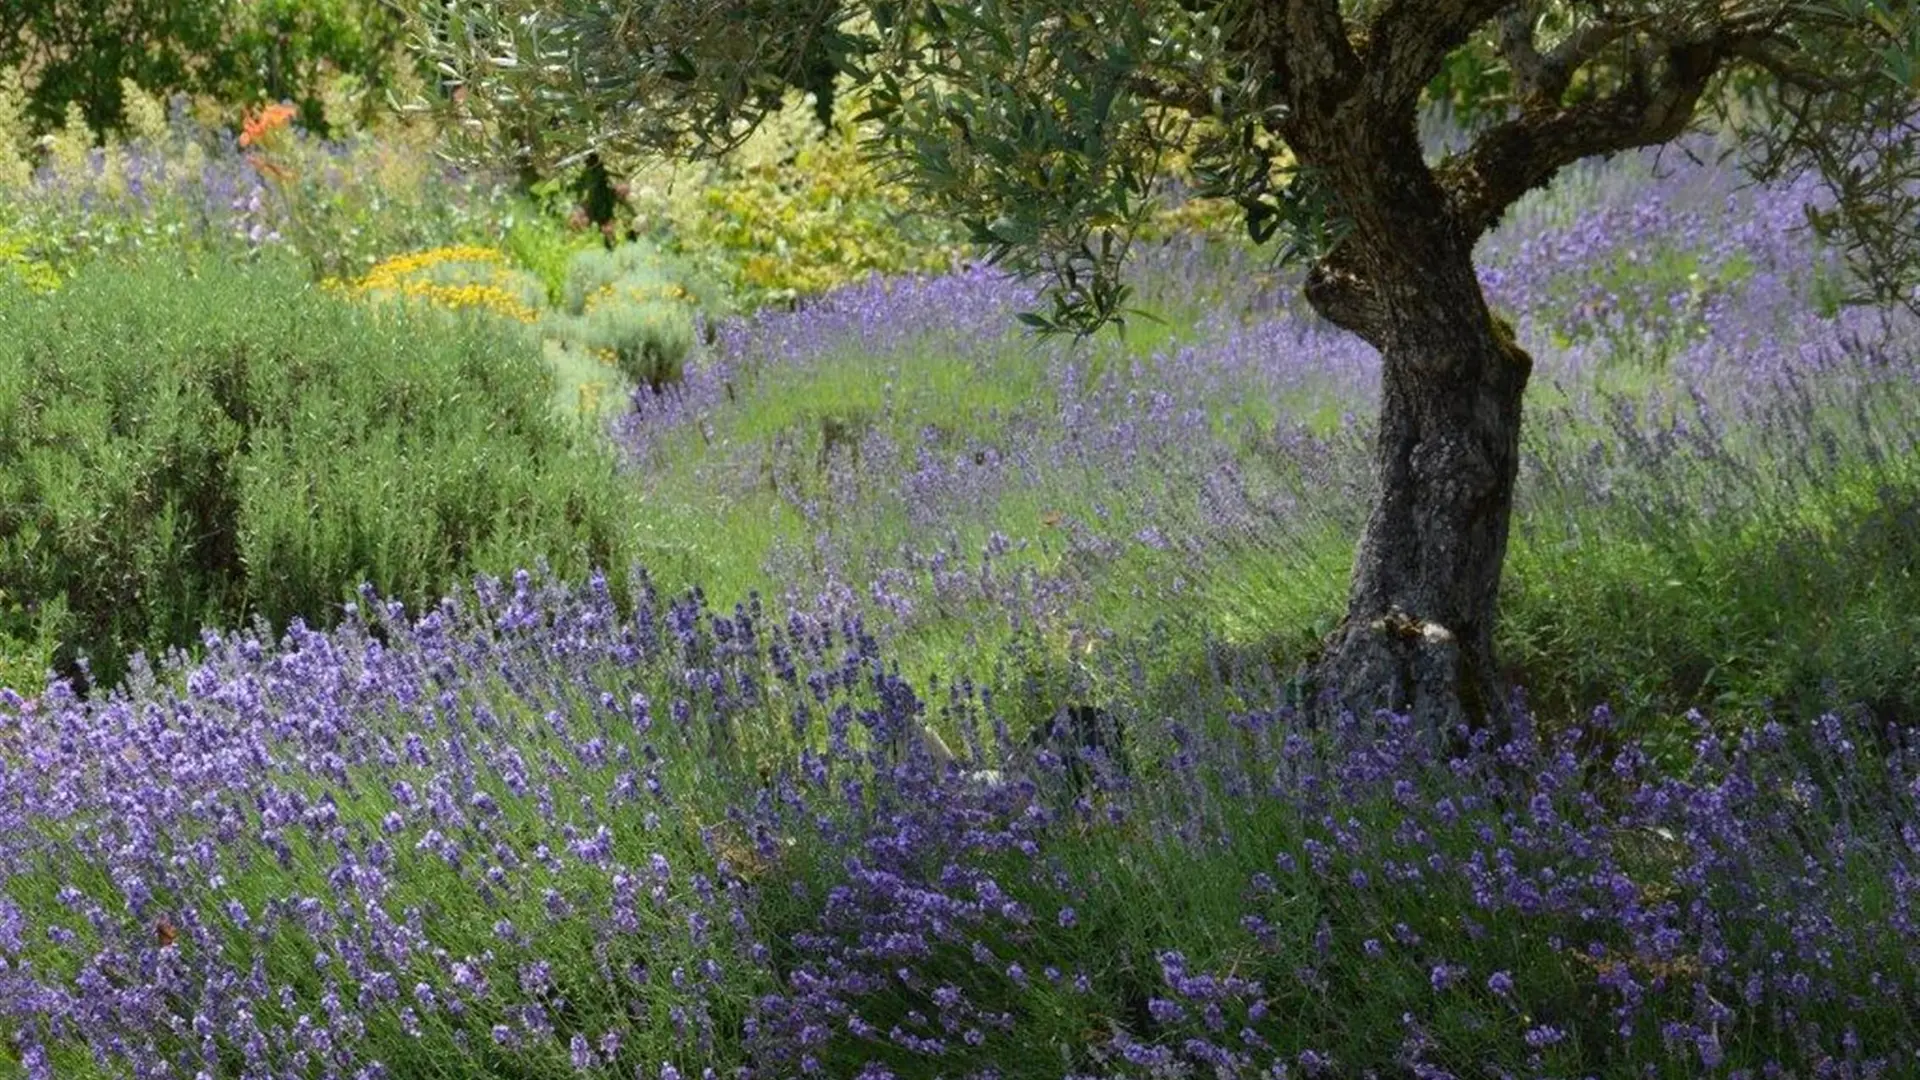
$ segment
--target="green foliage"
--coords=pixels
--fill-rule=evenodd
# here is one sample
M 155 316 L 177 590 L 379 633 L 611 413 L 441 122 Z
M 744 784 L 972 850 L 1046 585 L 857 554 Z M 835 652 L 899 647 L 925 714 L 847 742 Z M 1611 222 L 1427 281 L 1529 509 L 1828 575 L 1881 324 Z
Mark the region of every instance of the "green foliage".
M 503 248 L 518 266 L 537 277 L 545 288 L 548 304 L 559 305 L 563 300 L 569 265 L 576 254 L 599 243 L 595 240 L 568 232 L 550 215 L 535 210 L 516 217 L 507 228 L 501 242 Z
M 126 78 L 153 89 L 199 91 L 233 83 L 245 77 L 242 59 L 226 43 L 229 26 L 222 5 L 183 0 L 158 0 L 130 5 L 111 0 L 15 0 L 0 8 L 0 67 L 28 67 L 31 76 L 30 117 L 37 125 L 50 126 L 61 120 L 69 103 L 77 103 L 94 131 L 116 126 L 121 118 L 121 80 Z
M 433 64 L 467 90 L 445 103 L 459 118 L 448 130 L 455 143 L 492 157 L 490 147 L 511 142 L 513 156 L 541 169 L 581 159 L 590 149 L 610 161 L 631 160 L 653 154 L 718 156 L 738 146 L 762 120 L 782 110 L 788 87 L 814 88 L 833 74 L 849 70 L 870 43 L 852 26 L 854 6 L 807 0 L 803 14 L 784 0 L 747 0 L 716 5 L 702 0 L 652 0 L 643 7 L 614 4 L 449 4 L 441 0 L 411 0 L 402 5 L 414 43 Z M 618 113 L 625 121 L 609 127 L 604 118 Z M 660 107 L 632 108 L 636 101 L 658 102 Z
M 1488 36 L 1478 37 L 1448 56 L 1439 73 L 1426 89 L 1426 99 L 1469 125 L 1480 120 L 1501 118 L 1512 104 L 1510 75 L 1500 58 L 1495 44 Z
M 742 306 L 755 307 L 829 289 L 867 276 L 943 270 L 952 264 L 957 236 L 949 227 L 917 210 L 904 187 L 890 180 L 861 154 L 861 142 L 875 131 L 848 118 L 866 105 L 862 95 L 843 91 L 837 98 L 836 123 L 823 132 L 809 98 L 796 92 L 734 151 L 713 162 L 684 162 L 652 155 L 629 166 L 628 199 L 641 226 L 726 285 Z
M 60 278 L 49 264 L 28 254 L 29 246 L 26 239 L 0 226 L 0 281 L 10 280 L 33 290 L 48 291 L 58 287 Z
M 406 82 L 416 61 L 396 48 L 402 40 L 401 24 L 392 6 L 379 0 L 253 0 L 240 7 L 221 44 L 239 57 L 249 78 L 239 84 L 208 88 L 229 100 L 294 101 L 301 106 L 303 127 L 333 136 L 344 135 L 382 105 L 383 90 Z
M 43 130 L 60 124 L 70 103 L 79 106 L 90 129 L 104 131 L 121 127 L 126 116 L 125 80 L 157 93 L 207 94 L 229 101 L 290 100 L 300 104 L 308 127 L 321 131 L 377 105 L 385 88 L 417 84 L 416 60 L 400 52 L 401 24 L 393 8 L 379 0 L 250 0 L 232 5 L 194 0 L 146 0 L 132 5 L 114 0 L 13 0 L 0 9 L 0 68 L 23 67 L 29 72 L 28 116 Z
M 1820 58 L 1817 81 L 1763 80 L 1749 82 L 1729 117 L 1748 138 L 1747 150 L 1757 177 L 1763 181 L 1808 174 L 1818 179 L 1823 197 L 1805 204 L 1806 220 L 1820 238 L 1840 246 L 1859 275 L 1860 288 L 1845 300 L 1857 304 L 1901 303 L 1920 312 L 1920 127 L 1915 120 L 1915 97 L 1920 94 L 1920 11 L 1903 0 L 1835 0 L 1820 7 L 1827 23 L 1806 28 L 1801 45 Z
M 597 248 L 576 253 L 570 262 L 563 291 L 564 316 L 548 321 L 550 334 L 605 359 L 634 384 L 657 391 L 680 380 L 695 331 L 690 306 L 694 298 L 651 245 L 627 243 L 609 251 Z
M 0 593 L 57 613 L 61 663 L 87 652 L 98 676 L 113 677 L 131 651 L 192 643 L 203 624 L 236 625 L 251 617 L 330 624 L 350 584 L 364 580 L 417 602 L 434 599 L 454 580 L 480 570 L 503 574 L 542 559 L 576 577 L 592 565 L 625 571 L 634 506 L 609 456 L 585 443 L 549 409 L 550 378 L 522 328 L 492 319 L 452 319 L 406 306 L 378 310 L 307 286 L 279 261 L 244 270 L 211 260 L 194 264 L 94 265 L 51 296 L 0 283 L 0 460 Z M 23 614 L 0 626 L 0 637 L 33 640 Z
M 66 622 L 65 602 L 59 596 L 45 602 L 32 598 L 17 598 L 0 592 L 0 688 L 11 688 L 30 693 L 39 687 L 53 665 L 58 645 L 58 628 Z

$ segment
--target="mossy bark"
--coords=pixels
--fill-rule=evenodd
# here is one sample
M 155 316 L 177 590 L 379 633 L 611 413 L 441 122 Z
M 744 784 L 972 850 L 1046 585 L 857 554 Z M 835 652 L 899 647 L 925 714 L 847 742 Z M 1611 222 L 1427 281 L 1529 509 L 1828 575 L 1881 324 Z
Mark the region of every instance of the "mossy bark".
M 1357 548 L 1346 616 L 1319 661 L 1317 682 L 1328 691 L 1323 706 L 1366 715 L 1383 708 L 1411 714 L 1425 731 L 1451 739 L 1458 730 L 1491 724 L 1505 730 L 1505 693 L 1492 644 L 1500 579 L 1506 553 L 1518 466 L 1523 394 L 1531 360 L 1483 305 L 1469 305 L 1459 318 L 1409 328 L 1384 350 L 1379 431 L 1375 452 L 1376 498 Z
M 1462 222 L 1425 163 L 1410 124 L 1316 132 L 1329 143 L 1316 148 L 1355 227 L 1316 266 L 1307 283 L 1307 298 L 1319 313 L 1376 345 L 1383 360 L 1374 503 L 1357 548 L 1345 618 L 1324 649 L 1315 671 L 1322 712 L 1367 715 L 1383 709 L 1412 714 L 1425 731 L 1450 738 L 1462 727 L 1505 726 L 1505 692 L 1494 653 L 1493 634 L 1517 476 L 1523 399 L 1532 361 L 1488 306 L 1471 259 L 1477 229 Z

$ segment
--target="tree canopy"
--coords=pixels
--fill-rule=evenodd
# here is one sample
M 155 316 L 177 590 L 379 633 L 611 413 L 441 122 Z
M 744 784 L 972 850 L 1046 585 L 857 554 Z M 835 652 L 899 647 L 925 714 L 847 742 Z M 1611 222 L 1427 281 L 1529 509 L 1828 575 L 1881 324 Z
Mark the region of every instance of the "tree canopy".
M 29 89 L 29 119 L 38 127 L 58 126 L 69 103 L 79 107 L 93 131 L 119 127 L 123 119 L 122 78 L 163 97 L 179 92 L 215 94 L 227 100 L 290 99 L 303 105 L 310 125 L 324 120 L 317 96 L 328 73 L 351 77 L 370 89 L 384 88 L 396 74 L 391 60 L 401 34 L 401 19 L 381 0 L 250 0 L 245 4 L 184 0 L 9 0 L 0 6 L 0 68 L 19 68 Z
M 1707 119 L 1736 134 L 1760 179 L 1811 170 L 1822 176 L 1830 203 L 1809 208 L 1809 222 L 1855 254 L 1871 300 L 1906 300 L 1916 279 L 1914 182 L 1920 181 L 1920 17 L 1902 0 L 1013 0 L 842 3 L 831 0 L 423 0 L 415 19 L 424 51 L 461 85 L 468 155 L 482 160 L 516 137 L 544 163 L 581 160 L 588 152 L 714 154 L 730 149 L 824 62 L 864 85 L 871 117 L 884 121 L 875 156 L 964 223 L 998 261 L 1057 278 L 1069 328 L 1088 329 L 1118 312 L 1114 270 L 1152 199 L 1170 151 L 1185 150 L 1204 185 L 1196 194 L 1236 202 L 1254 240 L 1280 237 L 1285 254 L 1309 259 L 1326 251 L 1348 217 L 1368 212 L 1328 180 L 1329 156 L 1364 148 L 1317 138 L 1315 128 L 1336 127 L 1356 136 L 1377 124 L 1319 124 L 1367 113 L 1406 123 L 1429 89 L 1496 121 L 1433 170 L 1468 231 L 1484 231 L 1516 198 L 1576 160 L 1664 142 Z
M 1532 363 L 1487 306 L 1472 269 L 1473 244 L 1519 199 L 1580 159 L 1666 143 L 1703 123 L 1718 127 L 1761 179 L 1815 172 L 1824 182 L 1806 220 L 1854 258 L 1861 302 L 1913 304 L 1920 267 L 1920 17 L 1907 0 L 868 0 L 421 0 L 422 44 L 465 89 L 455 115 L 475 156 L 510 148 L 547 161 L 632 152 L 722 153 L 769 112 L 807 64 L 828 63 L 863 87 L 875 159 L 964 226 L 997 263 L 1051 280 L 1052 310 L 1030 316 L 1041 329 L 1085 334 L 1126 313 L 1121 266 L 1173 153 L 1185 154 L 1202 197 L 1231 200 L 1250 234 L 1305 265 L 1304 294 L 1317 313 L 1377 346 L 1384 357 L 1376 507 L 1359 545 L 1346 623 L 1328 643 L 1320 680 L 1342 708 L 1407 708 L 1448 729 L 1500 713 L 1491 631 L 1517 466 L 1520 401 Z M 1423 102 L 1471 88 L 1480 123 L 1459 150 L 1432 156 L 1417 134 Z

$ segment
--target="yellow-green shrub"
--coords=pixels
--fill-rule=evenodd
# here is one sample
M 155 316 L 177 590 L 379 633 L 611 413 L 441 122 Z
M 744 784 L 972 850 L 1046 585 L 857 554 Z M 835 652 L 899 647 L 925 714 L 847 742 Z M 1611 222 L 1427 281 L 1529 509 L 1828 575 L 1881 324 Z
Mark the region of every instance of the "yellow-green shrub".
M 501 241 L 504 251 L 516 265 L 537 277 L 545 287 L 549 304 L 560 304 L 563 299 L 570 262 L 578 252 L 601 246 L 599 238 L 568 231 L 553 215 L 535 212 L 516 217 L 507 228 Z
M 836 125 L 823 132 L 807 94 L 791 93 L 782 111 L 768 119 L 742 146 L 716 164 L 651 159 L 625 163 L 629 200 L 640 231 L 654 236 L 725 283 L 748 306 L 815 293 L 877 273 L 940 272 L 966 251 L 956 227 L 918 212 L 905 187 L 885 181 L 862 154 L 861 142 L 869 133 L 849 118 L 864 111 L 861 93 L 845 87 L 836 99 Z M 1168 205 L 1146 223 L 1145 239 L 1190 231 L 1236 234 L 1242 230 L 1240 210 L 1228 201 L 1204 200 Z M 1184 158 L 1177 155 L 1167 163 L 1170 177 L 1187 177 Z
M 59 274 L 47 263 L 31 256 L 28 239 L 0 226 L 0 281 L 16 281 L 35 291 L 46 292 L 57 288 L 60 282 Z
M 944 223 L 915 213 L 904 188 L 885 182 L 861 156 L 862 128 L 847 118 L 863 110 L 857 93 L 842 94 L 836 102 L 839 119 L 831 133 L 822 131 L 808 95 L 793 93 L 783 109 L 723 161 L 703 165 L 649 159 L 628 165 L 629 197 L 641 231 L 662 237 L 677 253 L 694 260 L 749 305 L 817 292 L 870 275 L 942 270 L 952 264 L 957 234 Z
M 32 170 L 28 155 L 27 93 L 18 68 L 0 67 L 0 192 L 23 189 L 30 181 Z

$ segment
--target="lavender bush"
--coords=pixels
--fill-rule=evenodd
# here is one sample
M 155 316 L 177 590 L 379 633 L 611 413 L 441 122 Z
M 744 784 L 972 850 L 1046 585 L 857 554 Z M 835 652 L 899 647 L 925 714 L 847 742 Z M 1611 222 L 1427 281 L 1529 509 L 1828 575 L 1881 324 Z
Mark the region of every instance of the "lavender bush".
M 138 674 L 118 695 L 82 703 L 60 688 L 0 708 L 0 1023 L 14 1059 L 0 1073 L 45 1076 L 1571 1076 L 1893 1076 L 1920 1063 L 1914 814 L 1920 756 L 1908 732 L 1868 732 L 1832 714 L 1723 738 L 1701 724 L 1686 770 L 1664 776 L 1601 709 L 1576 728 L 1447 762 L 1391 718 L 1307 735 L 1265 685 L 1196 684 L 1185 719 L 1134 717 L 1143 769 L 1065 802 L 1046 756 L 1006 785 L 982 787 L 916 753 L 900 763 L 871 751 L 903 726 L 932 719 L 956 731 L 974 761 L 1013 762 L 993 697 L 967 682 L 917 688 L 898 677 L 858 619 L 710 610 L 698 595 L 665 604 L 644 584 L 623 620 L 599 578 L 578 590 L 522 574 L 416 615 L 371 596 L 336 633 L 207 635 L 205 660 Z
M 643 394 L 615 431 L 660 512 L 649 519 L 654 565 L 671 580 L 735 596 L 756 587 L 797 600 L 855 596 L 882 611 L 874 627 L 917 675 L 940 672 L 955 648 L 977 653 L 1030 633 L 1050 640 L 1054 668 L 1075 668 L 1086 649 L 1171 619 L 1189 626 L 1190 655 L 1212 634 L 1293 664 L 1337 618 L 1366 495 L 1377 356 L 1289 304 L 1255 254 L 1220 242 L 1179 237 L 1147 253 L 1136 281 L 1145 306 L 1163 316 L 1124 341 L 1041 345 L 1012 328 L 1030 292 L 982 268 L 937 278 L 872 281 L 804 308 L 720 324 L 716 344 L 670 395 Z M 1907 578 L 1898 571 L 1913 540 L 1914 328 L 1909 321 L 1832 303 L 1845 287 L 1836 263 L 1793 226 L 1802 191 L 1751 188 L 1734 167 L 1647 157 L 1582 168 L 1557 195 L 1523 204 L 1482 253 L 1491 296 L 1538 361 L 1509 583 L 1506 654 L 1557 715 L 1577 716 L 1598 699 L 1675 722 L 1696 703 L 1754 714 L 1768 698 L 1819 708 L 1828 676 L 1851 664 L 1838 691 L 1875 700 L 1884 715 L 1912 716 Z M 1837 536 L 1880 536 L 1887 573 L 1859 575 Z M 1836 644 L 1839 625 L 1873 649 Z M 1794 614 L 1815 600 L 1828 608 L 1809 621 Z

